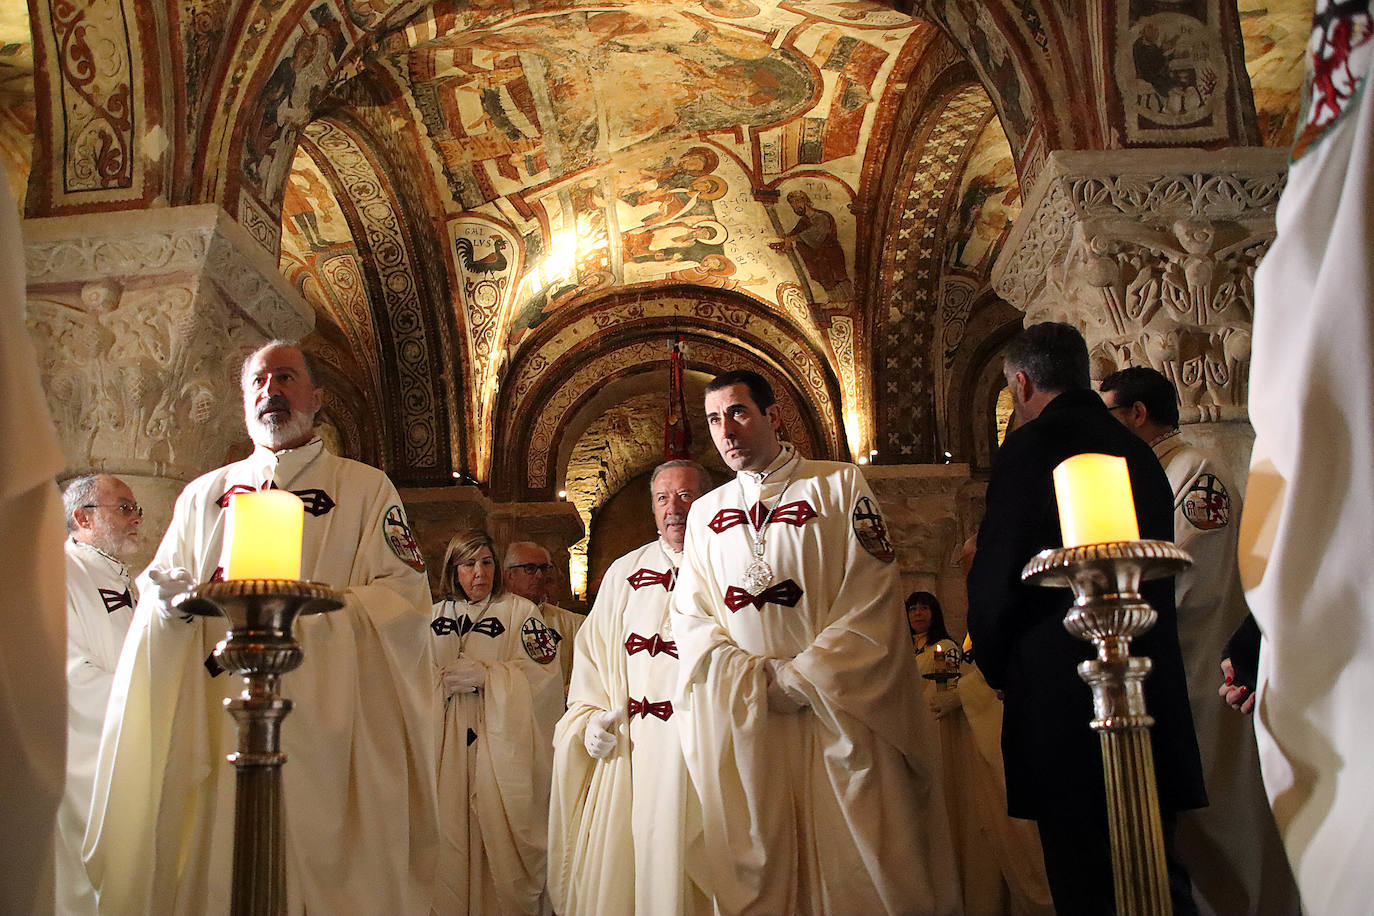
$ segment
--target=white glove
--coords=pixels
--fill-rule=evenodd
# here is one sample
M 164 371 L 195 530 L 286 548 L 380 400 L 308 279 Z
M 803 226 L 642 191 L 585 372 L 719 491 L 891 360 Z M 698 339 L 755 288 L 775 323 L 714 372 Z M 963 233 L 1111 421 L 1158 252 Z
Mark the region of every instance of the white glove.
M 149 568 L 147 575 L 152 584 L 151 592 L 155 602 L 154 606 L 161 619 L 170 620 L 179 616 L 184 620 L 190 621 L 193 617 L 188 614 L 180 614 L 174 610 L 171 603 L 174 598 L 192 589 L 196 585 L 189 570 L 179 567 L 165 571 Z
M 929 702 L 929 707 L 937 720 L 942 719 L 957 709 L 963 704 L 957 688 L 951 687 L 948 689 L 935 691 Z
M 589 718 L 584 734 L 584 745 L 589 755 L 595 759 L 604 759 L 614 750 L 618 741 L 617 731 L 626 716 L 625 709 L 619 710 L 607 710 L 592 714 Z
M 474 693 L 480 691 L 485 685 L 487 678 L 487 669 L 482 663 L 472 659 L 461 657 L 441 670 L 441 681 L 446 699 L 461 693 Z
M 775 713 L 792 714 L 806 709 L 810 706 L 804 695 L 793 685 L 789 686 L 783 683 L 791 677 L 791 663 L 785 660 L 769 658 L 765 660 L 765 669 L 768 681 L 767 693 L 769 709 Z

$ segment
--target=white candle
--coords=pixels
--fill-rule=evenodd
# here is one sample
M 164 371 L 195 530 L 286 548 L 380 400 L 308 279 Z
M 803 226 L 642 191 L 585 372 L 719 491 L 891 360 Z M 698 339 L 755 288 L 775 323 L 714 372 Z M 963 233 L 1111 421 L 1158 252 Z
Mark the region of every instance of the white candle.
M 1064 546 L 1069 547 L 1115 541 L 1139 540 L 1139 534 L 1127 464 L 1124 457 L 1087 453 L 1070 457 L 1055 468 L 1053 475 Z
M 231 547 L 225 574 L 225 579 L 299 579 L 301 574 L 301 555 L 304 509 L 301 499 L 291 492 L 283 490 L 269 490 L 260 492 L 235 494 L 231 500 L 226 536 Z

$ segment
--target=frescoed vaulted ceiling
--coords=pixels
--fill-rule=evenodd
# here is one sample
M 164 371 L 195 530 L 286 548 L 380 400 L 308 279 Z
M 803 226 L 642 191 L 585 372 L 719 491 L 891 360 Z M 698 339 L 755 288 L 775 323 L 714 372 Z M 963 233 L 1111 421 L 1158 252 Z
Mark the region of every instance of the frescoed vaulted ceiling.
M 776 380 L 790 434 L 817 456 L 899 463 L 982 459 L 965 412 L 973 352 L 1020 318 L 991 292 L 988 276 L 1049 149 L 1163 145 L 1287 144 L 1294 119 L 1312 0 L 1102 0 L 1091 24 L 1056 0 L 274 0 L 169 6 L 160 20 L 142 0 L 95 0 L 73 18 L 49 17 L 31 39 L 24 2 L 0 0 L 0 153 L 32 216 L 144 205 L 216 202 L 280 259 L 281 272 L 317 310 L 316 330 L 306 343 L 325 364 L 331 395 L 325 411 L 344 448 L 413 487 L 473 478 L 502 499 L 549 499 L 565 489 L 586 518 L 607 497 L 605 480 L 627 481 L 651 466 L 655 453 L 631 445 L 663 401 L 670 342 L 682 336 L 697 381 L 723 368 L 757 368 Z M 1221 88 L 1248 80 L 1253 110 L 1240 92 L 1219 93 L 1190 134 L 1163 131 L 1167 69 L 1190 54 Z M 78 32 L 93 44 L 88 110 L 64 110 L 52 94 L 73 76 L 62 42 Z M 138 150 L 82 184 L 65 171 L 80 129 L 114 151 Z M 1115 48 L 1121 96 L 1091 108 L 1096 54 Z M 1170 28 L 1151 47 L 1164 71 L 1144 73 L 1136 20 L 1145 15 Z M 1207 44 L 1204 19 L 1240 34 L 1244 54 Z M 134 80 L 130 116 L 120 116 L 131 66 L 141 59 L 145 83 Z M 34 60 L 50 74 L 35 103 Z M 43 152 L 29 177 L 34 133 Z

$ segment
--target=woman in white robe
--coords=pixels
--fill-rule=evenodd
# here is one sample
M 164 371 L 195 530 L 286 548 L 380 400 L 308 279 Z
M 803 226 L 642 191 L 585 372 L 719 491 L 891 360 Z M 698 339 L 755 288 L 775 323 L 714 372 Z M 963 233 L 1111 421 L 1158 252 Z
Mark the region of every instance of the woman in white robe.
M 918 668 L 924 680 L 925 697 L 938 723 L 943 765 L 943 780 L 964 913 L 970 916 L 987 916 L 1009 912 L 1001 874 L 982 828 L 977 809 L 979 803 L 971 772 L 977 754 L 969 724 L 963 710 L 956 677 L 948 676 L 959 671 L 960 647 L 950 638 L 938 598 L 928 591 L 916 591 L 907 596 L 905 606 Z
M 441 600 L 433 606 L 432 634 L 437 683 L 444 702 L 439 766 L 440 844 L 433 916 L 512 916 L 548 912 L 546 885 L 546 843 L 553 729 L 563 709 L 563 696 L 556 642 L 534 603 L 501 590 L 502 574 L 491 537 L 480 530 L 465 530 L 451 538 L 444 561 Z

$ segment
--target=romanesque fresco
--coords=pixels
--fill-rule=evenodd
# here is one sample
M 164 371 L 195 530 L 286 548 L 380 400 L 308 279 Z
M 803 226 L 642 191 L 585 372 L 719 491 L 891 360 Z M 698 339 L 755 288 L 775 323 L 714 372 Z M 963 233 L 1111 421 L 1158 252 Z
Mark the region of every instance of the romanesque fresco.
M 33 92 L 33 50 L 26 5 L 17 3 L 0 4 L 0 166 L 4 169 L 13 198 L 23 209 L 30 163 L 35 111 Z
M 377 61 L 406 86 L 429 143 L 430 158 L 452 203 L 451 220 L 467 214 L 506 226 L 508 255 L 521 255 L 521 273 L 503 287 L 498 333 L 505 341 L 504 353 L 476 354 L 475 375 L 493 377 L 481 364 L 514 358 L 550 316 L 617 291 L 693 287 L 743 294 L 795 322 L 807 340 L 831 352 L 829 371 L 839 376 L 846 409 L 862 417 L 864 389 L 853 351 L 866 334 L 859 310 L 856 245 L 870 140 L 894 105 L 912 63 L 910 49 L 926 27 L 878 3 L 852 2 L 761 4 L 709 0 L 682 6 L 630 2 L 614 9 L 499 10 L 478 3 L 423 12 L 379 51 Z M 468 252 L 451 249 L 459 275 L 480 244 Z
M 1304 47 L 1311 33 L 1314 0 L 1239 0 L 1238 7 L 1245 44 L 1247 69 L 1251 78 L 1251 87 L 1263 141 L 1266 146 L 1284 147 L 1292 143 L 1296 131 L 1297 103 L 1304 77 Z
M 1009 144 L 1000 122 L 990 120 L 975 140 L 959 185 L 954 223 L 948 227 L 946 238 L 946 263 L 952 269 L 986 278 L 1021 208 L 1021 193 Z
M 282 273 L 291 278 L 322 318 L 340 329 L 358 356 L 370 362 L 373 386 L 378 384 L 376 373 L 377 342 L 359 252 L 335 193 L 307 151 L 297 150 L 283 197 L 281 259 Z

